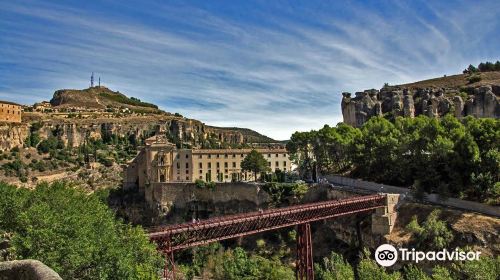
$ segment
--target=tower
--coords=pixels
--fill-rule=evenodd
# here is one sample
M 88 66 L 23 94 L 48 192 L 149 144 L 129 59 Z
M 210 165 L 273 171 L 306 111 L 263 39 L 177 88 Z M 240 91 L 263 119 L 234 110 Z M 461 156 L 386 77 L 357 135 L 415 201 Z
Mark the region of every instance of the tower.
M 99 76 L 98 81 L 98 86 L 100 89 L 101 84 L 101 80 Z
M 91 82 L 90 86 L 91 88 L 94 87 L 94 72 L 92 72 L 91 78 Z

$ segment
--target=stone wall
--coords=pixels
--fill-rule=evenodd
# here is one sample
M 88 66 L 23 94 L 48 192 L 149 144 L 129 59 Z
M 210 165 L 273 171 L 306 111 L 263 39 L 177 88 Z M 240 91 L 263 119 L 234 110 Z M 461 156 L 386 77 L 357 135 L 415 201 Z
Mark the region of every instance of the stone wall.
M 332 184 L 337 184 L 359 189 L 367 190 L 373 192 L 394 193 L 403 195 L 403 198 L 411 198 L 411 194 L 410 189 L 371 182 L 340 176 L 332 175 L 328 175 L 324 177 Z M 463 210 L 476 212 L 496 217 L 500 217 L 500 207 L 492 206 L 481 203 L 453 198 L 449 198 L 444 200 L 436 194 L 426 194 L 424 200 L 426 202 L 444 206 L 451 207 Z

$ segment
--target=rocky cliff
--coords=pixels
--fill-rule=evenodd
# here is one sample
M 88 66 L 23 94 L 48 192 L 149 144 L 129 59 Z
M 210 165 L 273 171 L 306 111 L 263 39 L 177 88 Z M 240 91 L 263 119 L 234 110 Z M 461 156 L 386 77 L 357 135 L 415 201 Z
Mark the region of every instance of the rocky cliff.
M 62 140 L 69 147 L 79 147 L 84 143 L 85 138 L 102 139 L 115 136 L 139 139 L 148 137 L 157 134 L 167 135 L 174 142 L 193 147 L 207 147 L 207 145 L 240 145 L 257 142 L 267 142 L 271 139 L 255 132 L 249 133 L 235 129 L 227 128 L 210 127 L 197 120 L 189 119 L 167 115 L 152 115 L 138 116 L 90 118 L 86 119 L 68 118 L 61 118 L 50 114 L 24 113 L 22 124 L 1 124 L 0 129 L 0 151 L 10 150 L 15 147 L 22 147 L 31 130 L 34 125 L 38 126 L 36 133 L 44 140 L 53 135 Z
M 419 115 L 424 115 L 432 117 L 439 117 L 451 113 L 460 118 L 466 116 L 500 118 L 500 72 L 497 73 L 487 73 L 489 78 L 475 83 L 467 82 L 467 75 L 459 75 L 397 86 L 385 86 L 379 90 L 372 89 L 361 92 L 356 92 L 354 96 L 350 93 L 344 91 L 341 105 L 344 122 L 351 125 L 359 127 L 371 117 L 376 116 L 385 116 L 391 118 L 400 116 L 407 117 L 413 117 Z

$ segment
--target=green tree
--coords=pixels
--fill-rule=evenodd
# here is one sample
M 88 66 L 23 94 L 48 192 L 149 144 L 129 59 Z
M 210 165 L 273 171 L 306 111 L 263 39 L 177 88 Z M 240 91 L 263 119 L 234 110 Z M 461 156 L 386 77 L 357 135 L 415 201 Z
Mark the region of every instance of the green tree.
M 399 272 L 390 273 L 386 272 L 384 268 L 380 266 L 373 260 L 369 258 L 369 251 L 365 249 L 362 259 L 358 265 L 357 272 L 359 279 L 368 280 L 398 280 L 402 279 Z
M 426 219 L 422 225 L 419 224 L 416 216 L 413 216 L 411 222 L 405 227 L 413 234 L 413 238 L 417 248 L 437 250 L 442 249 L 447 247 L 449 243 L 453 240 L 453 236 L 452 232 L 448 228 L 446 222 L 438 219 L 442 211 L 436 209 L 429 214 Z
M 258 153 L 256 150 L 252 150 L 242 161 L 241 163 L 241 167 L 243 171 L 249 171 L 254 173 L 254 177 L 256 181 L 257 175 L 258 173 L 265 172 L 269 172 L 270 170 L 269 166 L 268 165 L 268 161 L 264 158 L 262 154 Z
M 450 272 L 447 268 L 440 266 L 435 266 L 432 271 L 432 279 L 435 280 L 453 280 L 452 274 Z
M 0 229 L 5 231 L 14 233 L 12 244 L 19 259 L 38 259 L 56 271 L 65 279 L 156 279 L 161 265 L 161 259 L 154 246 L 149 241 L 144 231 L 140 228 L 128 225 L 116 220 L 113 213 L 101 200 L 97 195 L 89 194 L 64 183 L 40 184 L 33 191 L 19 190 L 14 187 L 1 183 L 0 188 Z
M 408 265 L 410 266 L 406 266 L 403 270 L 404 279 L 407 280 L 431 280 L 431 278 L 424 272 L 419 268 L 413 265 Z
M 472 261 L 465 261 L 460 263 L 456 266 L 457 274 L 461 275 L 463 279 L 479 280 L 500 279 L 500 256 L 495 257 L 482 257 L 478 260 Z
M 316 277 L 319 280 L 354 280 L 354 271 L 352 267 L 348 262 L 344 260 L 342 256 L 332 251 L 329 258 L 325 257 L 322 263 L 314 265 Z

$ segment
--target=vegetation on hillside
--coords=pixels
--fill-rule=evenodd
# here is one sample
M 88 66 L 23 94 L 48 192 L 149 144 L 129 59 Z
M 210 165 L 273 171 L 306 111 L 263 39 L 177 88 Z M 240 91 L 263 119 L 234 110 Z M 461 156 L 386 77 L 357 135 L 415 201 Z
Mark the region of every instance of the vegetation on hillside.
M 479 72 L 483 72 L 500 71 L 500 61 L 497 60 L 495 63 L 487 61 L 488 62 L 482 62 L 476 67 L 471 64 L 462 72 L 465 74 L 471 74 Z
M 157 252 L 154 245 L 150 243 L 146 234 L 140 227 L 134 227 L 117 220 L 111 210 L 103 203 L 102 198 L 99 194 L 90 194 L 64 183 L 40 184 L 33 190 L 21 189 L 0 182 L 0 231 L 7 232 L 12 235 L 9 259 L 36 259 L 46 264 L 60 274 L 63 279 L 157 279 L 162 264 L 161 257 Z
M 101 92 L 99 95 L 102 97 L 107 99 L 118 103 L 136 106 L 141 107 L 146 107 L 151 108 L 158 109 L 158 106 L 150 103 L 144 102 L 137 98 L 131 97 L 129 98 L 123 94 L 106 92 Z
M 466 117 L 461 121 L 450 115 L 440 119 L 419 116 L 415 118 L 397 118 L 393 123 L 381 117 L 373 117 L 360 128 L 355 128 L 342 123 L 334 127 L 325 126 L 318 131 L 298 132 L 293 134 L 287 148 L 303 176 L 310 176 L 316 168 L 323 174 L 350 172 L 352 176 L 377 182 L 407 187 L 413 186 L 417 195 L 424 193 L 437 193 L 445 197 L 452 196 L 494 204 L 500 204 L 500 119 Z

